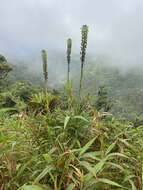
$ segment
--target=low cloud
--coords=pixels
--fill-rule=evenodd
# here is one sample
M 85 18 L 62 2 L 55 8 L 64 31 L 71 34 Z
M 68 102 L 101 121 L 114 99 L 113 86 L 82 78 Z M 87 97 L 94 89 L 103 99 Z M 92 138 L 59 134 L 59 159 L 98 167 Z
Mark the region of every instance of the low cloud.
M 103 55 L 107 56 L 113 63 L 117 65 L 130 66 L 142 64 L 143 58 L 142 50 L 143 48 L 143 10 L 142 12 L 143 4 L 142 0 L 93 0 L 44 0 L 21 0 L 23 1 L 15 0 L 10 1 L 8 0 L 0 0 L 0 53 L 8 56 L 9 58 L 18 57 L 22 55 L 38 54 L 43 47 L 50 52 L 65 52 L 67 38 L 73 38 L 73 52 L 78 54 L 80 46 L 80 29 L 81 25 L 86 24 L 89 26 L 89 30 L 88 53 L 96 56 Z

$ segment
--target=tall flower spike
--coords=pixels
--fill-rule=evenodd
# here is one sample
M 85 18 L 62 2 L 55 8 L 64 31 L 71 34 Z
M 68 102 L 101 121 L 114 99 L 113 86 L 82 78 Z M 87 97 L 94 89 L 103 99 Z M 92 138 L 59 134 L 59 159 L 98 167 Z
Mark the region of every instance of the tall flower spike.
M 83 67 L 85 62 L 85 58 L 87 45 L 88 30 L 88 26 L 87 25 L 83 25 L 81 29 L 81 37 L 82 35 L 81 40 L 81 53 L 80 51 L 81 57 L 80 56 L 81 64 L 81 72 L 80 79 L 79 94 L 79 98 L 80 100 L 82 86 L 83 76 Z
M 67 83 L 69 83 L 70 77 L 70 64 L 71 54 L 72 44 L 72 40 L 69 38 L 67 41 L 67 61 L 68 65 L 67 78 Z
M 46 50 L 43 49 L 41 53 L 42 53 L 43 69 L 43 73 L 45 86 L 45 91 L 47 91 L 48 75 L 48 69 L 47 56 Z
M 87 44 L 88 30 L 88 26 L 87 25 L 83 25 L 81 31 L 82 38 L 81 41 L 81 60 L 82 66 L 83 66 L 85 59 Z

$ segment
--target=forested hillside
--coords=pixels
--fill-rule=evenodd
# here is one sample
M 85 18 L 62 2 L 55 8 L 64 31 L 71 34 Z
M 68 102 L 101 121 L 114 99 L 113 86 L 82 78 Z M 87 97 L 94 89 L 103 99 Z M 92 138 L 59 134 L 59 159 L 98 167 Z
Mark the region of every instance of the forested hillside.
M 120 68 L 116 66 L 110 64 L 109 61 L 104 58 L 99 57 L 87 56 L 84 72 L 84 80 L 83 87 L 84 85 L 83 92 L 85 96 L 89 93 L 96 98 L 99 88 L 101 87 L 106 89 L 108 99 L 112 102 L 112 106 L 110 110 L 111 113 L 122 115 L 124 117 L 126 117 L 132 121 L 138 117 L 142 116 L 143 112 L 143 105 L 142 101 L 143 97 L 143 74 L 142 76 L 143 70 L 142 66 L 135 66 L 129 69 L 125 67 L 126 68 Z M 29 65 L 27 58 L 24 63 L 19 62 L 17 63 L 11 63 L 12 70 L 9 74 L 7 80 L 13 84 L 14 82 L 18 81 L 22 82 L 31 84 L 38 88 L 43 85 L 41 60 L 38 60 Z M 52 63 L 49 63 L 49 85 L 50 90 L 56 89 L 60 92 L 63 92 L 64 87 L 67 75 L 66 74 L 66 58 L 63 54 L 61 55 L 57 54 L 58 58 L 54 60 L 54 56 L 51 56 L 49 62 L 52 60 Z M 78 89 L 79 74 L 80 68 L 80 64 L 77 56 L 72 56 L 71 80 L 74 86 L 73 93 L 77 93 Z M 54 72 L 54 66 L 59 68 Z M 34 67 L 35 62 L 37 63 Z

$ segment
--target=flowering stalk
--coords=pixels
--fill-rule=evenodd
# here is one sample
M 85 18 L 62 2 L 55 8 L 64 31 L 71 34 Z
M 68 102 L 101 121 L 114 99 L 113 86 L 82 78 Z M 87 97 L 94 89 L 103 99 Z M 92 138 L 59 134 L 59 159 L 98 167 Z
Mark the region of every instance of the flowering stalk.
M 43 73 L 45 86 L 45 92 L 47 92 L 48 78 L 48 69 L 47 56 L 46 50 L 43 49 L 41 53 L 42 53 L 43 69 Z
M 68 65 L 67 76 L 67 85 L 69 83 L 70 77 L 70 65 L 71 55 L 72 41 L 70 38 L 67 40 L 67 61 Z
M 80 79 L 79 94 L 79 100 L 81 96 L 82 85 L 83 77 L 83 67 L 85 62 L 85 58 L 87 45 L 88 30 L 88 26 L 87 25 L 83 25 L 81 29 L 81 33 L 82 37 L 81 42 L 81 53 L 80 51 L 81 57 L 80 56 L 81 64 L 81 70 Z

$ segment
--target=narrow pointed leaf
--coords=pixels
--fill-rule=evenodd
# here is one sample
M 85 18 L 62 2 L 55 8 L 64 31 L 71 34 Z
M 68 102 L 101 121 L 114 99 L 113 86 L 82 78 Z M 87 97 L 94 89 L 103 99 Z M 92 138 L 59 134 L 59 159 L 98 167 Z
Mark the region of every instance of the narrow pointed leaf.
M 75 186 L 74 182 L 73 184 L 72 182 L 71 185 L 70 183 L 66 189 L 67 190 L 73 190 Z
M 68 117 L 67 115 L 64 122 L 64 128 L 65 130 L 70 119 L 69 115 Z
M 96 177 L 96 174 L 93 167 L 87 162 L 86 161 L 82 161 L 81 163 L 80 161 L 80 165 L 81 165 L 85 168 L 95 177 Z
M 79 156 L 83 155 L 89 148 L 93 143 L 97 137 L 96 137 L 92 139 L 83 147 L 81 149 Z
M 50 172 L 53 168 L 52 166 L 49 166 L 47 167 L 41 172 L 39 176 L 38 175 L 34 182 L 35 183 L 39 182 L 45 175 L 46 177 L 46 174 Z
M 115 142 L 111 144 L 108 148 L 105 154 L 105 155 L 109 155 L 107 154 L 110 153 L 115 146 L 116 144 L 116 142 Z
M 124 188 L 124 187 L 117 183 L 108 179 L 104 178 L 99 178 L 98 181 L 103 183 L 110 184 L 108 185 L 119 187 Z
M 88 122 L 88 120 L 82 116 L 74 116 L 75 119 L 80 119 L 84 121 Z
M 36 185 L 25 185 L 18 190 L 42 190 L 44 189 Z
M 134 182 L 130 179 L 129 181 L 132 187 L 132 189 L 130 190 L 137 190 L 137 188 L 135 186 Z

